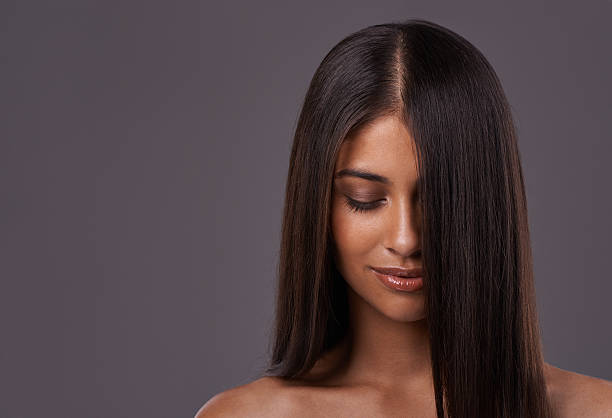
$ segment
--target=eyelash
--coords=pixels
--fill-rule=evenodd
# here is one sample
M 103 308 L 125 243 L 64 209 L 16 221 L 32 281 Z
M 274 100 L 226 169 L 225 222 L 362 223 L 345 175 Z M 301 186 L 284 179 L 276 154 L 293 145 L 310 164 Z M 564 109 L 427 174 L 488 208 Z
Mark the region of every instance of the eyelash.
M 354 212 L 365 212 L 373 210 L 379 207 L 378 201 L 372 202 L 360 202 L 347 197 L 345 199 L 345 203 L 350 210 Z

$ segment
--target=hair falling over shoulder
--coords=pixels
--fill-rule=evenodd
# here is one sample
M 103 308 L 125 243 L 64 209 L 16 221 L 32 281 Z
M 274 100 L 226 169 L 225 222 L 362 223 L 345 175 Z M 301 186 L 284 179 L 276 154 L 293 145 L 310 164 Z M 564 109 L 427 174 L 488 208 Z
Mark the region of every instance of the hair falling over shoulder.
M 415 138 L 422 189 L 419 199 L 423 210 L 423 260 L 426 303 L 437 414 L 438 418 L 508 417 L 547 418 L 552 415 L 544 378 L 541 336 L 536 307 L 526 197 L 516 133 L 510 107 L 496 73 L 480 51 L 460 35 L 434 23 L 413 18 L 404 22 L 373 25 L 345 37 L 326 54 L 311 80 L 298 121 L 291 150 L 283 214 L 272 357 L 267 373 L 287 379 L 295 378 L 310 370 L 320 355 L 340 341 L 348 329 L 346 285 L 334 265 L 329 225 L 333 167 L 342 141 L 354 131 L 382 115 L 395 114 L 401 117 Z

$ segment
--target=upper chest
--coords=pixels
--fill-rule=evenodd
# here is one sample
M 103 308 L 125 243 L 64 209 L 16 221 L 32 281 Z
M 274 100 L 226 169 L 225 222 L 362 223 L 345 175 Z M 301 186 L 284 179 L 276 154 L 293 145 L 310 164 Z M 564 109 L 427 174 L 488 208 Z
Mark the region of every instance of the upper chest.
M 375 418 L 402 417 L 435 418 L 435 399 L 431 396 L 415 391 L 390 391 L 384 392 L 354 388 L 305 388 L 287 391 L 284 396 L 285 400 L 284 416 L 289 416 L 293 418 L 310 417 L 362 417 Z

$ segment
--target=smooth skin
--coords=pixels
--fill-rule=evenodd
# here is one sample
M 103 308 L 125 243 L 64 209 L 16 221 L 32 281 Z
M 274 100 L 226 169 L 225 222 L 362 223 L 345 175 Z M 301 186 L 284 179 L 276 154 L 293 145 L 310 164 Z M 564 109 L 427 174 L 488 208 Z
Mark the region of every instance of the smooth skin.
M 335 246 L 336 265 L 348 284 L 351 329 L 344 341 L 320 359 L 303 379 L 289 383 L 274 377 L 264 377 L 215 395 L 197 413 L 195 418 L 240 417 L 436 417 L 423 291 L 400 292 L 386 288 L 376 278 L 370 267 L 400 266 L 409 268 L 422 266 L 420 219 L 421 215 L 416 188 L 417 170 L 413 138 L 397 116 L 384 116 L 365 127 L 342 144 L 334 172 L 349 169 L 365 171 L 387 178 L 387 183 L 383 183 L 348 175 L 334 178 L 331 227 Z M 612 417 L 612 382 L 564 370 L 545 363 L 545 378 L 557 417 Z M 373 202 L 370 211 L 353 211 L 347 203 L 347 199 L 360 202 Z

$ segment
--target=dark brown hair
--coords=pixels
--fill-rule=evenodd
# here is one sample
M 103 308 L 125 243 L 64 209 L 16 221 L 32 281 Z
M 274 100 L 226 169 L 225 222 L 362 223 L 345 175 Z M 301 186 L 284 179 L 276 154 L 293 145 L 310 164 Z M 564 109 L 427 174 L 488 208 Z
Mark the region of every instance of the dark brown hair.
M 308 88 L 295 131 L 288 172 L 278 268 L 278 288 L 272 357 L 266 373 L 286 379 L 297 378 L 312 368 L 317 359 L 346 335 L 348 323 L 346 284 L 335 266 L 329 223 L 333 172 L 341 141 L 380 116 L 394 114 L 401 118 L 415 139 L 421 190 L 418 195 L 422 210 L 424 292 L 429 332 L 437 416 L 454 418 L 481 417 L 550 417 L 551 411 L 544 379 L 540 329 L 537 315 L 525 189 L 514 121 L 499 78 L 481 52 L 463 37 L 437 24 L 419 19 L 369 26 L 350 35 L 333 47 L 318 67 Z

